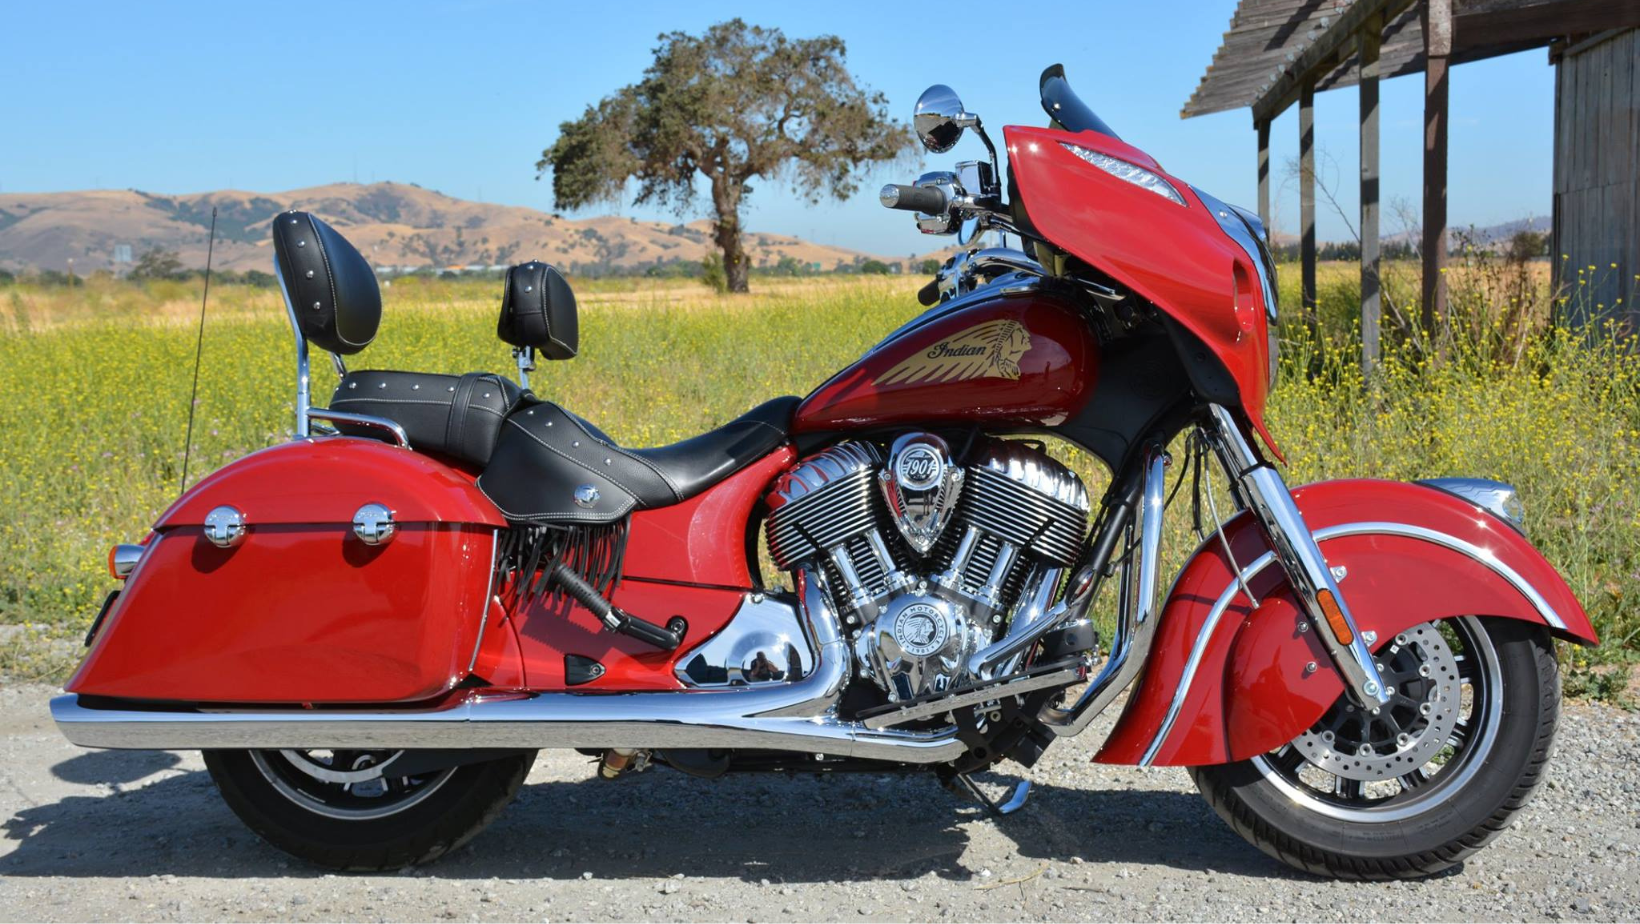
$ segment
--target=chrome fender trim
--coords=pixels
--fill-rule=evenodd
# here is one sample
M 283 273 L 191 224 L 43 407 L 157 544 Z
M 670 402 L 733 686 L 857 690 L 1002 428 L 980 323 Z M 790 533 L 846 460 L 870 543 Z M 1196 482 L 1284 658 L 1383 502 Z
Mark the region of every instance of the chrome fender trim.
M 1515 571 L 1497 559 L 1491 551 L 1449 534 L 1410 524 L 1368 521 L 1328 527 L 1314 532 L 1317 543 L 1357 535 L 1390 535 L 1416 539 L 1457 551 L 1484 565 L 1504 579 L 1527 599 L 1551 628 L 1566 630 L 1566 623 L 1535 588 Z M 1244 583 L 1249 582 L 1274 561 L 1274 552 L 1266 552 L 1243 569 L 1237 579 L 1231 581 L 1215 601 L 1195 640 L 1180 681 L 1157 733 L 1138 764 L 1141 768 L 1150 766 L 1176 722 L 1207 647 L 1224 613 Z
M 543 693 L 520 697 L 476 698 L 439 710 L 268 710 L 171 711 L 91 708 L 73 694 L 56 697 L 50 705 L 56 725 L 71 742 L 85 747 L 150 749 L 499 748 L 761 748 L 927 764 L 951 761 L 968 751 L 953 727 L 922 731 L 873 729 L 835 717 L 835 706 L 849 675 L 848 653 L 824 594 L 811 576 L 806 577 L 801 598 L 817 660 L 814 670 L 799 682 L 722 690 L 637 693 Z

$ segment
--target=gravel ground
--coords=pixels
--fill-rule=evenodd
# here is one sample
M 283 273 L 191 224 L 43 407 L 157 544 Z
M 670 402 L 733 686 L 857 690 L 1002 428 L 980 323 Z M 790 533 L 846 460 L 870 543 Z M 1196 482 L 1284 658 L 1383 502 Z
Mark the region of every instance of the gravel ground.
M 48 721 L 48 687 L 0 688 L 0 920 L 952 920 L 1636 920 L 1640 913 L 1640 715 L 1592 705 L 1567 707 L 1549 782 L 1509 832 L 1457 871 L 1420 883 L 1342 884 L 1293 873 L 1245 844 L 1210 811 L 1181 770 L 1112 768 L 1089 763 L 1095 733 L 1057 747 L 1030 773 L 1037 787 L 1023 812 L 995 821 L 922 776 L 738 777 L 708 783 L 662 769 L 603 783 L 577 754 L 543 753 L 515 805 L 468 847 L 432 866 L 396 875 L 329 875 L 289 858 L 250 835 L 218 798 L 197 753 L 86 751 L 67 744 Z M 988 780 L 999 793 L 1008 777 Z

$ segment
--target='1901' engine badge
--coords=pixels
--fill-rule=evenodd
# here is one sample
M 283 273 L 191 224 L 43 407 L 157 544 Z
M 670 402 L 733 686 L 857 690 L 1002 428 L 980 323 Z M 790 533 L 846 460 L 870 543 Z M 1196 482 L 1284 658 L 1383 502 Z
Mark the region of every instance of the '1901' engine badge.
M 953 514 L 961 491 L 964 473 L 953 461 L 949 447 L 943 439 L 931 433 L 914 432 L 900 435 L 891 446 L 888 463 L 878 475 L 894 524 L 919 556 L 928 554 Z
M 895 619 L 893 629 L 894 638 L 904 652 L 919 658 L 934 654 L 944 647 L 949 637 L 949 628 L 945 615 L 933 605 L 922 603 L 916 603 L 904 607 Z

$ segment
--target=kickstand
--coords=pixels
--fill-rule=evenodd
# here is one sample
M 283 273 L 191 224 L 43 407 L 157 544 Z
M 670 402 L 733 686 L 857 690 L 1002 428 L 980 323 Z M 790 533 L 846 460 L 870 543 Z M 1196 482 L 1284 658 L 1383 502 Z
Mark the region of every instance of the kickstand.
M 1031 783 L 1028 779 L 1020 781 L 1006 800 L 999 804 L 986 795 L 971 778 L 967 773 L 955 775 L 955 781 L 961 784 L 963 790 L 985 806 L 993 816 L 999 818 L 1012 814 L 1022 808 L 1027 800 L 1031 789 Z

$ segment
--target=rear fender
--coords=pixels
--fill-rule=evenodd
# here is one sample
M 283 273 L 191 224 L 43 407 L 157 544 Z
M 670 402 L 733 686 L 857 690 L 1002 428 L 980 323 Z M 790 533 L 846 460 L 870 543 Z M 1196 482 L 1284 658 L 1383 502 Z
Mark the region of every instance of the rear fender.
M 1258 526 L 1245 512 L 1225 524 L 1225 536 L 1259 607 L 1252 608 L 1217 537 L 1202 545 L 1181 572 L 1161 610 L 1155 643 L 1139 685 L 1095 760 L 1114 764 L 1199 765 L 1238 761 L 1273 750 L 1312 726 L 1344 690 L 1342 679 L 1302 613 Z M 1557 637 L 1590 645 L 1598 641 L 1590 621 L 1564 580 L 1526 538 L 1502 520 L 1466 500 L 1425 485 L 1351 479 L 1319 483 L 1295 490 L 1292 495 L 1331 567 L 1344 569 L 1340 586 L 1362 633 L 1376 633 L 1375 649 L 1391 644 L 1396 634 L 1419 623 L 1459 616 L 1482 616 L 1518 619 L 1547 626 Z

